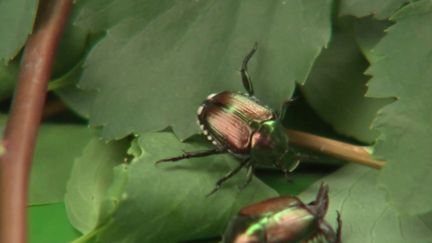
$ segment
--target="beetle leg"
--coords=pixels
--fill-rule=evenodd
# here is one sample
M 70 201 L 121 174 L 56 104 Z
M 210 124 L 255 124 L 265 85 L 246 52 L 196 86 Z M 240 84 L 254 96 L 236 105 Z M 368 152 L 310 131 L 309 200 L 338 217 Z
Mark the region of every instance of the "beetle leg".
M 250 59 L 253 55 L 257 49 L 257 43 L 256 41 L 251 51 L 247 54 L 243 60 L 243 62 L 241 68 L 241 74 L 243 85 L 249 95 L 252 96 L 254 93 L 252 82 L 247 70 L 247 66 Z
M 324 237 L 327 241 L 327 242 L 336 243 L 341 243 L 341 236 L 342 222 L 341 217 L 339 211 L 337 211 L 337 225 L 336 234 L 332 228 L 326 221 L 322 220 L 320 224 L 319 225 L 319 231 Z
M 341 241 L 342 226 L 342 222 L 340 213 L 339 211 L 335 211 L 337 212 L 337 221 L 336 238 L 336 243 L 340 243 Z
M 242 168 L 249 163 L 249 158 L 243 161 L 235 168 L 217 181 L 216 184 L 215 188 L 208 194 L 207 193 L 207 197 L 211 195 L 220 189 L 221 185 L 226 181 L 239 172 L 241 169 Z
M 285 167 L 282 163 L 281 158 L 280 159 L 275 162 L 274 161 L 274 166 L 279 169 L 284 173 L 284 176 L 289 183 L 290 181 L 291 183 L 292 179 L 290 175 L 290 170 Z
M 291 104 L 291 103 L 296 101 L 299 100 L 299 97 L 294 97 L 293 99 L 293 97 L 288 100 L 283 102 L 280 109 L 279 114 L 279 119 L 282 120 L 283 120 L 286 114 L 286 112 L 288 108 Z
M 186 152 L 188 151 L 183 151 L 183 154 L 179 156 L 162 159 L 155 162 L 157 164 L 163 162 L 173 162 L 185 159 L 201 157 L 204 157 L 216 154 L 225 153 L 226 151 L 224 150 L 216 149 L 212 149 L 210 150 L 198 151 Z
M 241 184 L 240 189 L 244 189 L 245 187 L 249 185 L 252 180 L 253 176 L 253 174 L 255 167 L 254 169 L 254 165 L 253 163 L 249 163 L 248 165 L 247 178 L 246 182 L 242 185 Z
M 292 180 L 292 178 L 291 178 L 289 170 L 280 163 L 279 162 L 274 165 L 281 170 L 282 170 L 283 174 L 284 172 L 284 177 L 285 177 L 287 181 L 291 182 Z

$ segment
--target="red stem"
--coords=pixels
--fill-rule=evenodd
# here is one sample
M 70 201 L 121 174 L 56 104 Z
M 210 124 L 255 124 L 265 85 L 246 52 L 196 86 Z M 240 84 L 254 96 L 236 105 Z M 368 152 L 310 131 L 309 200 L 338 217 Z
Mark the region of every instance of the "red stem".
M 5 153 L 0 159 L 0 243 L 22 243 L 27 242 L 27 213 L 26 215 L 28 185 L 31 162 L 39 124 L 41 119 L 47 88 L 47 84 L 50 77 L 55 51 L 72 5 L 72 0 L 45 0 L 40 3 L 34 30 L 28 40 L 23 56 L 17 85 L 9 119 L 5 131 L 3 144 L 5 148 Z

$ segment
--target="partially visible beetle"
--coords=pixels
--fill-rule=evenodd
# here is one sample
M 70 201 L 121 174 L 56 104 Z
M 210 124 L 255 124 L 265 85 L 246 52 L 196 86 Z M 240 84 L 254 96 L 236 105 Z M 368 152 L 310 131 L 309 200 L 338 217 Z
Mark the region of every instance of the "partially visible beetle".
M 338 227 L 336 233 L 332 228 L 324 219 L 328 206 L 328 187 L 322 183 L 315 200 L 308 204 L 303 203 L 301 200 L 293 196 L 279 197 L 273 198 L 245 207 L 232 219 L 227 228 L 223 237 L 223 243 L 295 243 L 299 242 L 306 243 L 341 243 L 341 221 L 339 212 L 337 218 Z
M 280 169 L 286 174 L 295 169 L 299 161 L 299 155 L 293 152 L 288 145 L 288 138 L 286 132 L 277 115 L 273 110 L 261 103 L 258 99 L 253 96 L 254 92 L 252 83 L 247 71 L 247 64 L 257 49 L 257 42 L 254 47 L 244 58 L 241 68 L 241 74 L 243 85 L 247 93 L 225 91 L 215 94 L 209 95 L 197 111 L 198 123 L 203 133 L 216 147 L 215 149 L 203 151 L 187 152 L 180 156 L 163 159 L 156 162 L 176 161 L 191 158 L 201 157 L 228 152 L 242 160 L 239 165 L 223 177 L 217 181 L 216 186 L 209 195 L 213 193 L 219 189 L 223 183 L 238 172 L 244 167 L 248 167 L 248 177 L 244 187 L 251 181 L 255 164 L 257 163 L 273 165 Z M 283 162 L 288 164 L 287 168 L 283 164 Z

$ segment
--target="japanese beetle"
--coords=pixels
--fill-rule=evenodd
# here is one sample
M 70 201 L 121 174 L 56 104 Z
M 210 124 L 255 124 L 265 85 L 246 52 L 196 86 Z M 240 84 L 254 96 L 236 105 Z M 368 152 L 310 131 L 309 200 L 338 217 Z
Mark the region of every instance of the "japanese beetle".
M 243 208 L 233 219 L 229 224 L 225 232 L 223 239 L 223 243 L 292 243 L 296 242 L 313 243 L 341 243 L 341 221 L 339 213 L 337 217 L 338 227 L 336 233 L 329 224 L 324 219 L 328 206 L 328 187 L 322 183 L 315 200 L 308 204 L 303 203 L 301 200 L 294 196 L 278 197 L 269 199 Z
M 285 130 L 281 123 L 277 114 L 270 108 L 260 102 L 257 98 L 253 96 L 254 92 L 252 83 L 247 70 L 247 65 L 250 59 L 257 50 L 257 42 L 252 49 L 243 60 L 240 72 L 246 93 L 226 91 L 209 95 L 197 111 L 198 123 L 204 135 L 215 145 L 215 149 L 203 151 L 185 152 L 180 156 L 163 159 L 156 162 L 176 161 L 191 158 L 201 157 L 223 153 L 230 153 L 242 160 L 239 165 L 223 177 L 216 182 L 216 186 L 209 195 L 213 193 L 219 189 L 223 183 L 238 172 L 244 167 L 248 167 L 248 177 L 244 187 L 251 181 L 255 164 L 257 163 L 274 165 L 282 170 L 286 175 L 293 170 L 298 164 L 300 156 L 292 151 L 288 144 L 288 138 Z M 282 162 L 289 163 L 286 168 Z

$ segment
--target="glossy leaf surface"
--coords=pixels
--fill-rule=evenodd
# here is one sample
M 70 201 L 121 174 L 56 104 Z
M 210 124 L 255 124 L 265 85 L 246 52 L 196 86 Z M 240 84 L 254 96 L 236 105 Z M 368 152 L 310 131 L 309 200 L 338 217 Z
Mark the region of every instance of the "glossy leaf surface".
M 376 186 L 378 175 L 378 171 L 359 165 L 348 165 L 321 180 L 329 185 L 329 208 L 327 213 L 326 220 L 335 227 L 336 223 L 336 210 L 340 211 L 342 222 L 342 241 L 352 243 L 390 242 L 394 243 L 417 242 L 430 242 L 432 239 L 432 214 L 417 216 L 405 216 L 399 215 L 398 211 L 387 202 L 386 197 Z M 310 201 L 314 198 L 321 182 L 317 182 L 302 194 L 300 194 L 301 200 Z
M 73 163 L 76 157 L 80 155 L 82 150 L 92 137 L 92 130 L 86 126 L 74 125 L 59 125 L 49 124 L 40 127 L 30 176 L 29 197 L 29 205 L 56 203 L 63 201 L 66 190 L 66 185 L 71 172 Z M 3 129 L 7 118 L 6 116 L 0 116 L 0 132 L 3 133 Z
M 406 6 L 392 18 L 396 23 L 388 29 L 386 36 L 381 40 L 373 51 L 375 57 L 368 72 L 373 77 L 369 83 L 368 95 L 375 97 L 397 97 L 397 101 L 390 105 L 383 108 L 372 125 L 382 133 L 375 148 L 375 157 L 384 158 L 388 161 L 380 175 L 379 182 L 389 195 L 389 200 L 402 212 L 410 214 L 423 214 L 432 211 L 432 195 L 429 188 L 432 183 L 432 151 L 429 146 L 432 141 L 432 97 L 429 92 L 432 88 L 432 54 L 432 29 L 428 26 L 432 21 L 432 1 L 420 1 Z
M 321 117 L 334 127 L 336 131 L 349 137 L 353 137 L 359 140 L 367 143 L 371 143 L 375 140 L 379 133 L 370 129 L 372 121 L 375 117 L 378 110 L 386 104 L 390 103 L 392 99 L 381 99 L 364 97 L 367 89 L 366 84 L 368 77 L 362 74 L 367 67 L 367 62 L 358 49 L 354 40 L 347 31 L 343 31 L 339 29 L 333 33 L 333 38 L 328 49 L 324 50 L 318 58 L 306 83 L 302 88 L 304 94 L 309 103 Z
M 372 50 L 376 45 L 385 35 L 386 30 L 391 26 L 391 22 L 382 20 L 376 20 L 370 17 L 366 17 L 368 18 L 357 19 L 353 21 L 353 25 L 354 37 L 358 46 L 360 50 L 369 62 L 373 58 L 372 55 L 374 54 Z
M 358 17 L 364 17 L 369 15 L 373 15 L 376 19 L 385 19 L 389 17 L 399 8 L 405 3 L 410 1 L 404 0 L 381 0 L 377 1 L 373 0 L 341 0 L 340 3 L 340 15 L 352 15 Z
M 15 86 L 16 78 L 18 71 L 18 62 L 10 62 L 7 64 L 0 64 L 0 101 L 8 97 L 10 97 L 13 92 Z
M 35 19 L 39 1 L 35 0 L 3 0 L 0 4 L 0 61 L 7 63 L 17 55 L 19 51 L 24 45 L 28 35 L 32 32 L 34 19 Z
M 65 196 L 65 202 L 69 219 L 74 227 L 84 234 L 94 229 L 101 223 L 107 221 L 108 214 L 112 212 L 115 206 L 118 195 L 111 195 L 109 191 L 113 184 L 114 177 L 117 176 L 123 179 L 122 174 L 115 174 L 114 167 L 123 161 L 127 148 L 126 143 L 114 142 L 107 144 L 98 139 L 94 139 L 88 143 L 81 156 L 75 162 L 67 187 L 67 192 Z
M 92 125 L 103 125 L 103 136 L 110 139 L 122 137 L 131 132 L 141 132 L 161 129 L 171 124 L 182 139 L 198 130 L 194 124 L 196 110 L 204 98 L 211 93 L 226 90 L 243 90 L 238 72 L 243 58 L 257 40 L 260 48 L 251 61 L 249 69 L 255 86 L 256 94 L 263 102 L 277 109 L 292 95 L 295 81 L 301 82 L 305 80 L 315 58 L 328 41 L 330 34 L 330 19 L 331 1 L 283 1 L 279 0 L 265 1 L 224 1 L 206 0 L 204 1 L 172 1 L 168 5 L 164 2 L 157 8 L 146 8 L 140 13 L 133 12 L 130 18 L 119 20 L 107 31 L 107 35 L 92 51 L 85 62 L 83 76 L 79 84 L 82 89 L 99 91 L 90 107 L 90 118 Z M 84 26 L 90 25 L 100 29 L 101 20 L 96 18 L 119 19 L 118 11 L 108 6 L 96 16 L 86 20 Z M 83 5 L 82 11 L 93 11 L 90 6 Z M 143 5 L 150 4 L 154 1 L 146 1 Z M 113 24 L 102 23 L 103 27 Z M 83 16 L 77 23 L 83 23 Z
M 176 163 L 154 164 L 157 160 L 182 153 L 182 148 L 188 151 L 201 150 L 209 147 L 205 145 L 196 143 L 188 144 L 183 144 L 170 132 L 142 134 L 133 144 L 129 152 L 135 157 L 127 168 L 127 178 L 115 174 L 113 185 L 123 184 L 124 191 L 117 200 L 117 205 L 105 220 L 95 223 L 100 226 L 84 235 L 82 239 L 94 237 L 102 242 L 112 241 L 117 242 L 172 242 L 209 237 L 220 234 L 231 216 L 244 205 L 277 195 L 277 193 L 257 179 L 253 179 L 250 185 L 242 191 L 238 187 L 244 183 L 246 178 L 246 171 L 242 171 L 223 185 L 222 189 L 210 197 L 205 196 L 215 187 L 215 182 L 239 163 L 230 155 L 218 155 L 181 161 Z M 76 209 L 93 214 L 97 207 L 81 206 L 77 203 L 70 208 L 70 212 Z M 75 174 L 75 178 L 79 178 L 79 174 Z M 81 194 L 88 194 L 84 190 Z M 87 218 L 83 213 L 83 219 Z
M 80 234 L 72 227 L 72 226 L 68 220 L 65 209 L 64 203 L 57 203 L 53 204 L 32 206 L 28 208 L 29 224 L 29 243 L 49 243 L 66 242 L 70 242 Z
M 46 125 L 41 127 L 38 138 L 32 167 L 30 185 L 30 204 L 42 204 L 58 202 L 62 202 L 66 191 L 66 185 L 71 172 L 74 160 L 78 157 L 85 146 L 92 137 L 92 131 L 87 126 L 69 125 Z

